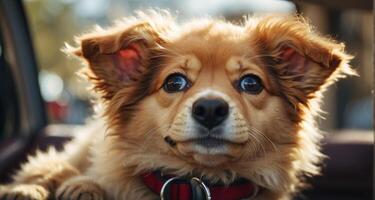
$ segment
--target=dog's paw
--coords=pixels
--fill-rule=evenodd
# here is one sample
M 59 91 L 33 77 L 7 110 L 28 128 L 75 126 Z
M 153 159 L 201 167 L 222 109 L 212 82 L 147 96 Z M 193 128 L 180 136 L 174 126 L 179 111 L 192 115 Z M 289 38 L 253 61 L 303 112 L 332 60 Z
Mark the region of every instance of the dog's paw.
M 58 189 L 56 193 L 56 199 L 59 200 L 104 200 L 105 198 L 105 193 L 103 189 L 96 183 L 90 179 L 86 177 L 77 177 L 70 179 L 63 183 Z
M 33 184 L 16 184 L 12 185 L 9 185 L 0 187 L 0 200 L 47 200 L 49 196 L 49 192 L 43 187 L 39 185 Z

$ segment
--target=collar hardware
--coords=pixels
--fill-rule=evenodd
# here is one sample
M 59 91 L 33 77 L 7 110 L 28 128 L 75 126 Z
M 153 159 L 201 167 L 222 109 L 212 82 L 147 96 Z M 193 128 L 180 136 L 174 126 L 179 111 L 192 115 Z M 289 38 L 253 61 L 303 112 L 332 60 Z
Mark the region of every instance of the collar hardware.
M 208 181 L 201 178 L 193 177 L 182 177 L 170 175 L 165 175 L 160 171 L 155 171 L 142 174 L 141 178 L 146 187 L 148 187 L 151 191 L 160 196 L 160 200 L 238 200 L 245 199 L 250 200 L 257 196 L 259 188 L 256 184 L 248 180 L 241 178 L 237 179 L 232 183 L 228 185 L 224 185 L 223 183 L 212 183 Z
M 189 180 L 188 178 L 180 177 L 172 177 L 167 180 L 163 185 L 160 191 L 160 199 L 163 200 L 169 200 L 170 198 L 169 199 L 170 186 L 175 182 L 185 182 L 190 185 L 191 189 L 192 196 L 192 200 L 211 200 L 211 196 L 209 188 L 206 186 L 202 180 L 196 177 L 194 177 Z

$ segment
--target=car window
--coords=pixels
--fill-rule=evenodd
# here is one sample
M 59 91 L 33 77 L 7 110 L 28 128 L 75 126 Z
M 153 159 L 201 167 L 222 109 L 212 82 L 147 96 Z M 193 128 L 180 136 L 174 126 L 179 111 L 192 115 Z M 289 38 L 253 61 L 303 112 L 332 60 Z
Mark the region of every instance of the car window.
M 6 116 L 5 112 L 0 112 L 0 138 L 4 135 L 5 131 L 5 122 Z M 0 42 L 0 70 L 3 68 L 3 64 L 2 59 L 3 61 L 2 54 L 2 43 Z M 3 110 L 4 110 L 4 103 L 2 99 L 0 97 L 0 109 Z M 0 92 L 2 91 L 1 89 Z
M 5 47 L 3 45 L 1 35 L 0 36 L 0 81 L 1 79 L 0 89 L 0 139 L 6 138 L 15 135 L 18 121 L 17 99 L 16 95 L 14 82 L 12 73 L 9 66 L 6 61 L 5 57 L 6 51 Z

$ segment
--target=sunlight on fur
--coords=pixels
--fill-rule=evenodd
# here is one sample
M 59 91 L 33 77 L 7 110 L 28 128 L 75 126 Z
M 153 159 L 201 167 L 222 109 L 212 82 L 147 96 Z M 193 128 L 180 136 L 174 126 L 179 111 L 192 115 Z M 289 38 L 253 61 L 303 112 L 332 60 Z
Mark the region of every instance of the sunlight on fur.
M 203 177 L 213 183 L 220 182 L 228 185 L 239 178 L 245 178 L 261 188 L 254 199 L 289 199 L 306 186 L 305 177 L 319 174 L 323 156 L 320 152 L 320 142 L 323 136 L 316 126 L 315 119 L 319 114 L 319 106 L 323 91 L 338 79 L 356 73 L 348 66 L 352 57 L 344 51 L 344 45 L 317 33 L 302 17 L 278 15 L 266 16 L 250 16 L 239 24 L 208 18 L 191 20 L 178 25 L 174 17 L 165 11 L 148 10 L 115 23 L 111 28 L 96 27 L 92 32 L 77 37 L 75 45 L 67 45 L 64 51 L 81 59 L 86 66 L 81 72 L 93 83 L 93 91 L 100 96 L 96 103 L 101 107 L 95 119 L 87 125 L 87 130 L 77 133 L 77 138 L 66 145 L 65 151 L 57 152 L 52 148 L 49 152 L 39 152 L 22 165 L 22 169 L 15 175 L 13 184 L 1 187 L 0 196 L 8 195 L 6 199 L 15 199 L 19 193 L 45 199 L 49 196 L 61 199 L 80 199 L 83 194 L 90 194 L 90 199 L 159 199 L 157 195 L 142 183 L 141 174 L 158 170 L 177 176 Z M 30 186 L 15 190 L 18 185 Z

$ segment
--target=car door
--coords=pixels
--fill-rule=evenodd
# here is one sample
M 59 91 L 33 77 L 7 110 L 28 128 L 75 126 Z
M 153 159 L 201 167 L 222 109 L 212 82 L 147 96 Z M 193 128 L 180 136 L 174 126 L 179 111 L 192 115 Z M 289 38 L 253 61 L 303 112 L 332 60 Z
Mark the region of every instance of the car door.
M 37 67 L 28 28 L 21 1 L 17 0 L 12 1 L 0 0 L 0 93 L 1 91 L 0 103 L 0 181 L 4 181 L 9 180 L 9 175 L 16 169 L 22 159 L 23 161 L 27 153 L 33 142 L 38 135 L 47 124 L 47 120 L 42 99 L 40 93 L 37 76 Z

